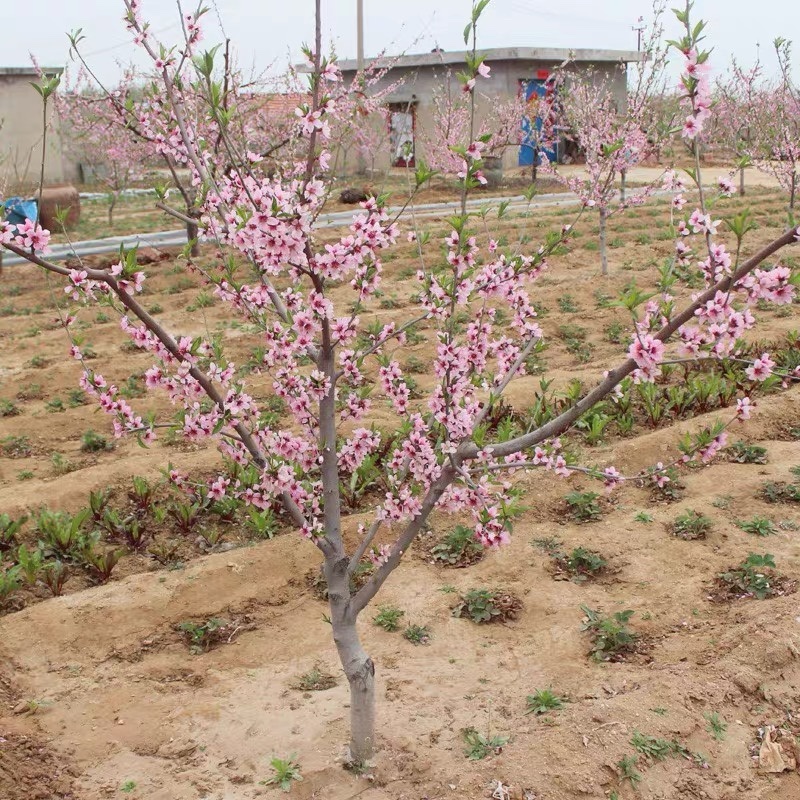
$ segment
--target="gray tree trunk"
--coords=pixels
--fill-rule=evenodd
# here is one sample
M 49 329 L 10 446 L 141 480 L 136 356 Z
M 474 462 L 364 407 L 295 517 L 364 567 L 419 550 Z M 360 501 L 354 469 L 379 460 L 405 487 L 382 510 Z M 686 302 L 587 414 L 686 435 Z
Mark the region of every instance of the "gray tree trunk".
M 337 562 L 326 562 L 325 568 L 334 640 L 341 663 L 350 687 L 350 758 L 353 764 L 362 765 L 370 761 L 373 755 L 375 734 L 375 664 L 363 648 L 357 631 L 355 615 L 351 611 L 348 569 L 349 561 L 345 558 Z
M 200 255 L 199 238 L 199 230 L 198 225 L 195 221 L 191 223 L 187 223 L 186 227 L 187 235 L 187 243 L 192 241 L 191 252 L 191 256 L 196 257 Z
M 741 167 L 739 171 L 739 196 L 745 196 L 745 176 L 744 167 Z

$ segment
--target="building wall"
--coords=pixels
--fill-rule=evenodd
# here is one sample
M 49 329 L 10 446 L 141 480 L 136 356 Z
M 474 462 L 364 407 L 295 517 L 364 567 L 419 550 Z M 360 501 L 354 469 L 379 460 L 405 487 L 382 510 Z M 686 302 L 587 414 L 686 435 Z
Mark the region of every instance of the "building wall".
M 0 75 L 0 190 L 7 192 L 19 186 L 28 187 L 38 184 L 40 176 L 43 132 L 42 99 L 30 84 L 36 78 L 31 75 Z M 45 184 L 61 183 L 64 178 L 62 159 L 62 146 L 58 128 L 58 120 L 51 102 L 48 109 L 48 126 L 45 165 Z
M 375 92 L 383 91 L 400 81 L 402 85 L 388 95 L 387 100 L 398 105 L 413 104 L 415 111 L 415 131 L 416 153 L 425 158 L 422 131 L 432 131 L 434 126 L 434 105 L 432 98 L 434 91 L 446 85 L 449 76 L 451 96 L 457 97 L 462 90 L 461 84 L 456 76 L 462 65 L 452 65 L 449 73 L 446 65 L 407 68 L 393 68 L 373 87 Z M 488 61 L 492 73 L 488 80 L 479 80 L 476 95 L 476 120 L 478 125 L 492 114 L 497 105 L 513 99 L 520 92 L 521 82 L 537 78 L 542 71 L 551 71 L 558 65 L 554 62 L 516 60 Z M 617 63 L 605 62 L 597 65 L 577 64 L 572 69 L 573 74 L 587 73 L 591 68 L 592 80 L 598 85 L 605 83 L 610 87 L 619 107 L 624 108 L 626 102 L 627 84 L 626 70 Z M 390 153 L 387 141 L 381 153 L 375 154 L 374 169 L 382 171 L 390 166 Z M 503 162 L 506 168 L 517 167 L 519 146 L 509 146 L 504 153 Z M 354 79 L 354 72 L 345 71 L 343 75 L 346 83 Z

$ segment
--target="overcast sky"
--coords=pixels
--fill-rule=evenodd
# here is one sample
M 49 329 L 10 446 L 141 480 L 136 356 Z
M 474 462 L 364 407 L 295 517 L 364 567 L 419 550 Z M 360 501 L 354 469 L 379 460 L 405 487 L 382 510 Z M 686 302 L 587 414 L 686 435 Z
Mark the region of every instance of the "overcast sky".
M 137 54 L 121 21 L 123 0 L 0 0 L 1 66 L 29 66 L 32 52 L 42 65 L 57 66 L 67 63 L 67 31 L 81 27 L 85 35 L 84 50 L 104 81 L 112 81 L 119 73 L 119 63 L 130 63 Z M 636 34 L 631 28 L 641 14 L 649 19 L 652 0 L 491 0 L 478 31 L 480 47 L 520 46 L 593 47 L 636 49 Z M 215 0 L 226 33 L 237 47 L 240 66 L 261 69 L 297 60 L 299 44 L 313 37 L 313 0 Z M 472 0 L 365 0 L 365 48 L 368 56 L 382 51 L 426 52 L 437 45 L 445 49 L 462 49 L 461 35 Z M 800 33 L 800 3 L 783 0 L 695 0 L 695 14 L 709 20 L 708 41 L 717 49 L 712 63 L 723 71 L 734 53 L 745 66 L 755 59 L 759 42 L 766 67 L 775 69 L 770 46 L 775 36 Z M 342 58 L 356 56 L 356 0 L 322 0 L 324 33 Z M 171 43 L 180 33 L 176 3 L 165 0 L 142 0 L 143 13 L 161 39 Z M 213 44 L 221 38 L 213 0 L 205 0 L 213 6 L 207 22 L 207 44 Z M 672 15 L 668 13 L 667 34 L 678 34 Z

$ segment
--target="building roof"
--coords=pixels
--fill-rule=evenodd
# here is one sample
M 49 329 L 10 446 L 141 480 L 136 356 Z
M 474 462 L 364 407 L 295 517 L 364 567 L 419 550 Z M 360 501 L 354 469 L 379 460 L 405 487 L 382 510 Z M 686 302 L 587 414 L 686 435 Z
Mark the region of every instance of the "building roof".
M 31 66 L 26 67 L 0 67 L 0 76 L 37 77 L 41 72 L 45 74 L 60 74 L 64 72 L 64 67 L 42 67 L 38 69 Z
M 586 49 L 509 47 L 505 48 L 482 49 L 478 51 L 486 62 L 499 61 L 523 61 L 562 62 L 567 59 L 576 62 L 604 63 L 635 62 L 642 60 L 643 53 L 637 51 L 600 49 Z M 367 65 L 373 64 L 379 68 L 408 68 L 459 64 L 463 64 L 470 51 L 436 51 L 427 53 L 403 55 L 395 57 L 383 57 L 376 59 L 364 59 Z M 357 61 L 353 59 L 339 61 L 338 65 L 343 72 L 353 71 L 357 70 Z

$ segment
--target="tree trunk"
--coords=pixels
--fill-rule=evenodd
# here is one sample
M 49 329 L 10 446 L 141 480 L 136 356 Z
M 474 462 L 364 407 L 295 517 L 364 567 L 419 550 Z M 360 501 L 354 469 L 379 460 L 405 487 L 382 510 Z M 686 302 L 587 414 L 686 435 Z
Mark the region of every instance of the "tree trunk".
M 599 229 L 600 247 L 601 263 L 602 273 L 604 276 L 608 274 L 607 247 L 607 212 L 601 208 L 600 213 Z
M 741 167 L 739 171 L 739 196 L 745 196 L 745 176 L 744 167 Z
M 191 223 L 187 223 L 186 227 L 187 235 L 187 242 L 192 242 L 190 253 L 192 257 L 196 257 L 200 255 L 199 238 L 199 230 L 198 225 L 195 221 Z
M 109 228 L 113 228 L 113 217 L 116 204 L 118 196 L 116 193 L 112 193 L 110 200 L 108 211 L 108 220 Z
M 366 763 L 372 758 L 374 746 L 375 714 L 375 668 L 374 663 L 364 650 L 357 633 L 355 622 L 351 624 L 339 626 L 339 630 L 334 629 L 334 639 L 340 659 L 349 683 L 350 691 L 350 716 L 351 720 L 350 743 L 350 757 L 353 763 L 361 765 Z
M 336 562 L 326 561 L 325 569 L 333 635 L 340 661 L 349 683 L 351 728 L 350 733 L 350 759 L 354 765 L 365 765 L 372 757 L 374 746 L 375 710 L 375 664 L 363 648 L 357 631 L 355 615 L 351 612 L 348 568 L 349 560 L 344 558 Z
M 792 178 L 790 197 L 789 210 L 790 214 L 793 214 L 794 210 L 796 195 L 796 184 L 797 182 L 795 177 Z
M 620 199 L 623 204 L 625 202 L 626 186 L 626 170 L 621 170 L 621 186 Z

